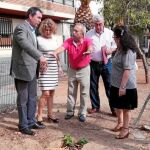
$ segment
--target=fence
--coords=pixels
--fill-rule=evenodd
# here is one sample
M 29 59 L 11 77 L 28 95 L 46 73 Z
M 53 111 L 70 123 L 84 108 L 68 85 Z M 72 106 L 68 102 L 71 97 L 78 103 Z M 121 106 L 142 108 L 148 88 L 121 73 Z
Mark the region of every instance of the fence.
M 9 75 L 10 61 L 10 57 L 0 57 L 0 112 L 3 112 L 9 109 L 9 110 L 15 107 L 16 105 L 16 93 L 14 88 L 14 84 L 13 77 L 12 79 Z
M 0 18 L 0 112 L 3 112 L 7 110 L 15 107 L 16 105 L 16 95 L 14 87 L 14 83 L 13 78 L 12 79 L 9 75 L 10 61 L 10 57 L 12 42 L 12 35 L 13 31 L 12 20 L 11 18 L 1 17 Z M 6 53 L 9 52 L 9 54 Z

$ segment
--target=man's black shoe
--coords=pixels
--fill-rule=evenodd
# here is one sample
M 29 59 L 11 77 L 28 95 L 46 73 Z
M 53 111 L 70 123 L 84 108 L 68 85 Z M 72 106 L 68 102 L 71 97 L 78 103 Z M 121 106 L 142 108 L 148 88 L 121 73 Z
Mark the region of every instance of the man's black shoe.
M 43 124 L 41 124 L 37 122 L 38 123 L 36 123 L 28 128 L 32 129 L 43 129 L 47 127 L 42 123 Z
M 35 132 L 30 129 L 26 128 L 19 131 L 23 134 L 25 134 L 34 136 L 35 134 Z
M 74 115 L 68 115 L 68 113 L 65 117 L 66 121 L 67 120 L 71 119 Z

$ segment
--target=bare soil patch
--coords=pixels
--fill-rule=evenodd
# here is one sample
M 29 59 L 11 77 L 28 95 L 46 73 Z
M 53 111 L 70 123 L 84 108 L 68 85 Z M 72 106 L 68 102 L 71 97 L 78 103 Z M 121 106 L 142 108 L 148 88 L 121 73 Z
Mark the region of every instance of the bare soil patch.
M 66 111 L 67 87 L 67 76 L 60 79 L 59 85 L 56 91 L 54 109 L 54 111 L 60 119 L 60 124 L 55 124 L 49 123 L 46 118 L 46 109 L 44 114 L 45 118 L 46 129 L 40 130 L 36 130 L 36 136 L 31 136 L 23 135 L 19 132 L 17 127 L 18 121 L 18 116 L 16 110 L 4 114 L 0 114 L 0 150 L 59 150 L 63 149 L 59 147 L 62 143 L 62 139 L 65 134 L 69 134 L 73 136 L 75 141 L 77 141 L 81 138 L 86 138 L 90 142 L 84 146 L 82 150 L 150 150 L 150 132 L 141 130 L 139 129 L 143 124 L 150 125 L 150 101 L 148 104 L 140 120 L 136 129 L 133 129 L 132 123 L 137 117 L 147 97 L 150 92 L 150 84 L 145 84 L 145 76 L 144 72 L 143 65 L 139 59 L 137 62 L 139 68 L 137 72 L 138 89 L 138 93 L 139 101 L 138 108 L 132 112 L 131 131 L 129 138 L 121 140 L 115 139 L 115 135 L 118 133 L 114 133 L 110 130 L 115 126 L 116 118 L 111 116 L 109 108 L 102 81 L 100 80 L 99 88 L 101 100 L 101 112 L 93 115 L 87 115 L 87 121 L 84 123 L 79 122 L 77 118 L 78 109 L 79 105 L 79 97 L 78 97 L 76 109 L 76 116 L 72 119 L 68 121 L 64 120 L 64 118 Z M 135 138 L 134 133 L 138 134 L 139 133 L 145 137 L 143 139 Z M 88 105 L 90 108 L 90 101 L 88 101 Z

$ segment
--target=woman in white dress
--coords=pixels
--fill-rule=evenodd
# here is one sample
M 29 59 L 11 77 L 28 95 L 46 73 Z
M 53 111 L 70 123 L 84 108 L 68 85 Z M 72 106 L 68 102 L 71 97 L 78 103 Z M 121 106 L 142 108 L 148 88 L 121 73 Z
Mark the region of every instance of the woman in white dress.
M 38 48 L 43 54 L 47 59 L 48 64 L 47 65 L 47 69 L 42 71 L 42 70 L 40 71 L 38 80 L 39 86 L 42 92 L 42 94 L 40 97 L 38 105 L 37 121 L 41 124 L 43 124 L 42 122 L 43 120 L 42 115 L 45 104 L 47 103 L 48 112 L 47 117 L 48 115 L 48 120 L 54 123 L 58 123 L 59 121 L 59 119 L 55 118 L 52 112 L 53 104 L 53 99 L 55 91 L 55 89 L 58 85 L 58 71 L 61 70 L 61 67 L 56 59 L 56 58 L 51 55 L 48 55 L 48 52 L 53 51 L 58 47 L 57 39 L 56 38 L 54 34 L 55 34 L 56 30 L 56 25 L 53 20 L 52 20 L 48 18 L 42 21 L 39 28 L 39 32 L 41 35 L 37 37 L 38 44 Z

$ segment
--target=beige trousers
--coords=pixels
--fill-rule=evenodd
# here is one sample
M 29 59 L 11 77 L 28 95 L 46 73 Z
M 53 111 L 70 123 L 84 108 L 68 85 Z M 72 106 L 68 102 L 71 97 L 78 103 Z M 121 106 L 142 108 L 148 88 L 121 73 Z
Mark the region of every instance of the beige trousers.
M 90 67 L 89 65 L 81 69 L 76 70 L 71 68 L 69 68 L 68 73 L 68 91 L 67 108 L 67 114 L 70 115 L 74 115 L 74 112 L 77 98 L 78 84 L 80 87 L 80 107 L 78 113 L 78 115 L 82 115 L 86 116 L 87 110 L 87 101 L 89 100 L 89 96 L 90 80 Z

